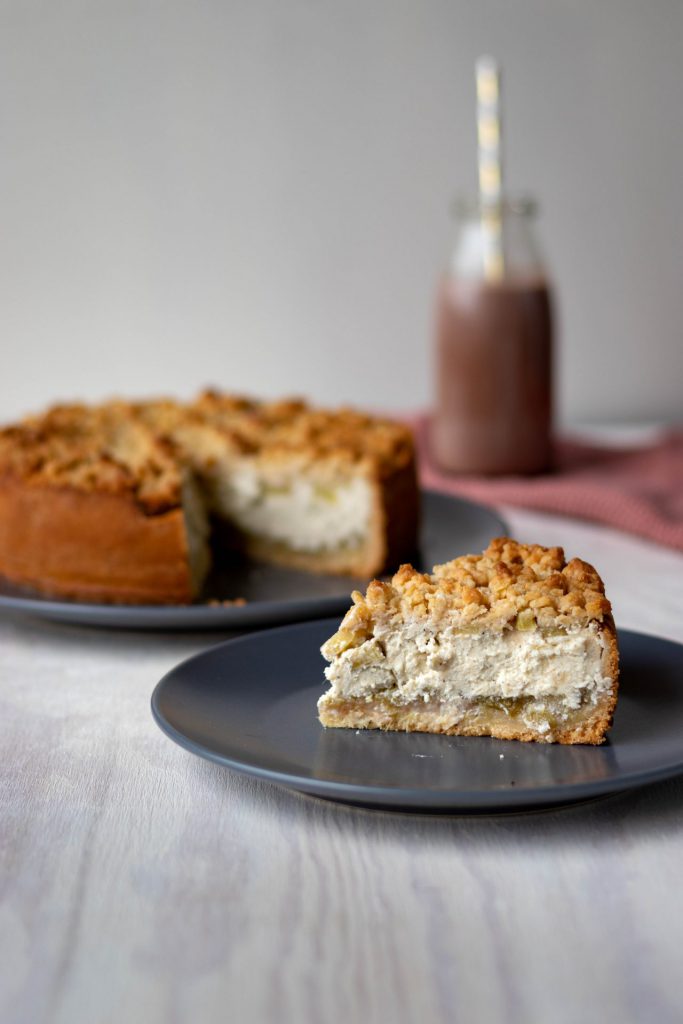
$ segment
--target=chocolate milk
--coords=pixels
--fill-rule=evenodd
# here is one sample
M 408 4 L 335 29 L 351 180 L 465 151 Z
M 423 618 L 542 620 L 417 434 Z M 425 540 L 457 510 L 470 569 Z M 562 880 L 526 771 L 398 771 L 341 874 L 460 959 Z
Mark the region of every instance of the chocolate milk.
M 436 405 L 432 428 L 432 454 L 441 468 L 458 473 L 503 474 L 533 474 L 549 468 L 551 456 L 551 378 L 552 316 L 549 287 L 542 278 L 517 278 L 495 282 L 447 277 L 442 284 L 438 301 L 436 364 Z

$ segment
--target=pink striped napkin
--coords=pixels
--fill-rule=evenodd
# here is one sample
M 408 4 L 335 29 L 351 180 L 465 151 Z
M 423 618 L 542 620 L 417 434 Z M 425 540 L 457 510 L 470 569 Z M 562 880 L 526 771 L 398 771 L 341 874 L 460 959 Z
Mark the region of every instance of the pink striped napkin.
M 560 439 L 555 446 L 555 470 L 549 474 L 528 478 L 515 476 L 494 478 L 448 475 L 437 468 L 430 459 L 428 440 L 428 420 L 424 416 L 412 420 L 416 434 L 420 456 L 421 482 L 424 487 L 467 497 L 489 504 L 518 506 L 596 521 L 643 537 L 683 552 L 683 431 L 669 431 L 652 444 L 635 448 L 604 447 L 569 439 Z

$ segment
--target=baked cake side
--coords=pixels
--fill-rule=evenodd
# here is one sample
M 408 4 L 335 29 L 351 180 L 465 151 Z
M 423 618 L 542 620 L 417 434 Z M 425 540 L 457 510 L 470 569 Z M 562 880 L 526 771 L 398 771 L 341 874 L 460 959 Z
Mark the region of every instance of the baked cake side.
M 352 606 L 337 632 L 321 649 L 330 664 L 325 672 L 331 688 L 319 699 L 320 722 L 327 727 L 377 728 L 565 743 L 601 743 L 612 721 L 618 688 L 618 653 L 615 627 L 602 581 L 594 568 L 577 558 L 566 563 L 562 549 L 520 544 L 508 538 L 497 538 L 481 556 L 462 556 L 425 575 L 404 564 L 389 584 L 373 580 L 365 595 L 355 591 Z

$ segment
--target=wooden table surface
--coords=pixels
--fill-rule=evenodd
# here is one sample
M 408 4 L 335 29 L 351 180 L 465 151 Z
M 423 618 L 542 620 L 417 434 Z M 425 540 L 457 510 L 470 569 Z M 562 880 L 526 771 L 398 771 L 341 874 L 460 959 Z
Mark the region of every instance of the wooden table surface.
M 0 624 L 0 1020 L 5 1024 L 69 1024 L 209 1022 L 487 1022 L 680 1022 L 683 1018 L 683 778 L 573 808 L 508 816 L 421 816 L 356 809 L 290 793 L 206 763 L 175 746 L 156 728 L 148 708 L 153 685 L 175 662 L 224 637 L 220 634 L 138 634 L 44 624 L 37 620 L 2 618 Z M 559 543 L 597 565 L 605 577 L 618 625 L 683 641 L 683 557 L 604 528 L 504 509 L 514 536 L 547 544 Z

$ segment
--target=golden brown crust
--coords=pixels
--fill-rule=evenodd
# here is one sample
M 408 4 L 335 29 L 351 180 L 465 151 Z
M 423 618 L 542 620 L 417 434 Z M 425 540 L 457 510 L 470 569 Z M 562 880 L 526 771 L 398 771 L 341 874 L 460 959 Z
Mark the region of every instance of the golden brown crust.
M 206 391 L 188 409 L 205 422 L 227 431 L 245 451 L 256 452 L 271 458 L 288 457 L 294 452 L 304 461 L 328 460 L 350 465 L 365 464 L 380 476 L 395 474 L 397 468 L 411 465 L 414 457 L 412 431 L 402 424 L 347 408 L 333 410 L 317 409 L 298 399 L 264 402 Z
M 612 724 L 618 697 L 620 668 L 619 661 L 618 638 L 612 614 L 608 613 L 605 617 L 600 630 L 605 648 L 602 667 L 603 675 L 612 681 L 612 686 L 605 699 L 601 738 L 589 742 L 601 742 Z
M 401 424 L 348 409 L 328 410 L 311 408 L 302 401 L 264 402 L 207 392 L 189 406 L 167 400 L 133 403 L 114 401 L 97 406 L 61 405 L 0 430 L 0 475 L 67 485 L 84 491 L 134 492 L 153 483 L 156 500 L 171 504 L 178 501 L 179 478 L 176 465 L 165 446 L 181 428 L 206 427 L 232 442 L 236 450 L 272 459 L 296 457 L 302 463 L 324 460 L 340 464 L 366 467 L 370 475 L 383 479 L 415 464 L 411 429 Z
M 417 480 L 417 470 L 414 452 L 410 451 L 404 458 L 391 469 L 386 468 L 377 482 L 375 512 L 375 534 L 383 539 L 384 548 L 376 554 L 375 563 L 381 566 L 380 570 L 368 567 L 361 575 L 371 575 L 387 567 L 393 567 L 404 557 L 416 548 L 420 524 L 420 498 Z
M 0 573 L 15 583 L 36 588 L 56 596 L 115 603 L 184 603 L 191 599 L 191 582 L 187 554 L 187 543 L 182 510 L 178 508 L 154 515 L 146 515 L 132 495 L 84 492 L 73 488 L 33 484 L 27 487 L 20 481 L 6 479 L 0 486 Z
M 522 628 L 578 626 L 593 621 L 604 622 L 612 611 L 601 578 L 591 565 L 576 558 L 567 563 L 562 549 L 520 544 L 511 538 L 495 538 L 481 555 L 466 555 L 434 568 L 433 574 L 419 572 L 410 565 L 403 565 L 389 582 L 373 580 L 364 595 L 356 590 L 352 595 L 353 604 L 344 618 L 337 633 L 328 643 L 333 654 L 335 644 L 342 643 L 347 647 L 360 645 L 371 634 L 375 620 L 402 622 L 411 619 L 424 619 L 481 629 L 504 628 L 514 621 Z
M 101 407 L 56 406 L 40 417 L 31 417 L 18 424 L 0 430 L 0 478 L 22 481 L 28 486 L 66 487 L 86 493 L 130 495 L 149 513 L 160 512 L 178 505 L 180 500 L 181 475 L 177 464 L 153 433 L 131 415 L 129 407 L 119 403 L 110 403 Z

